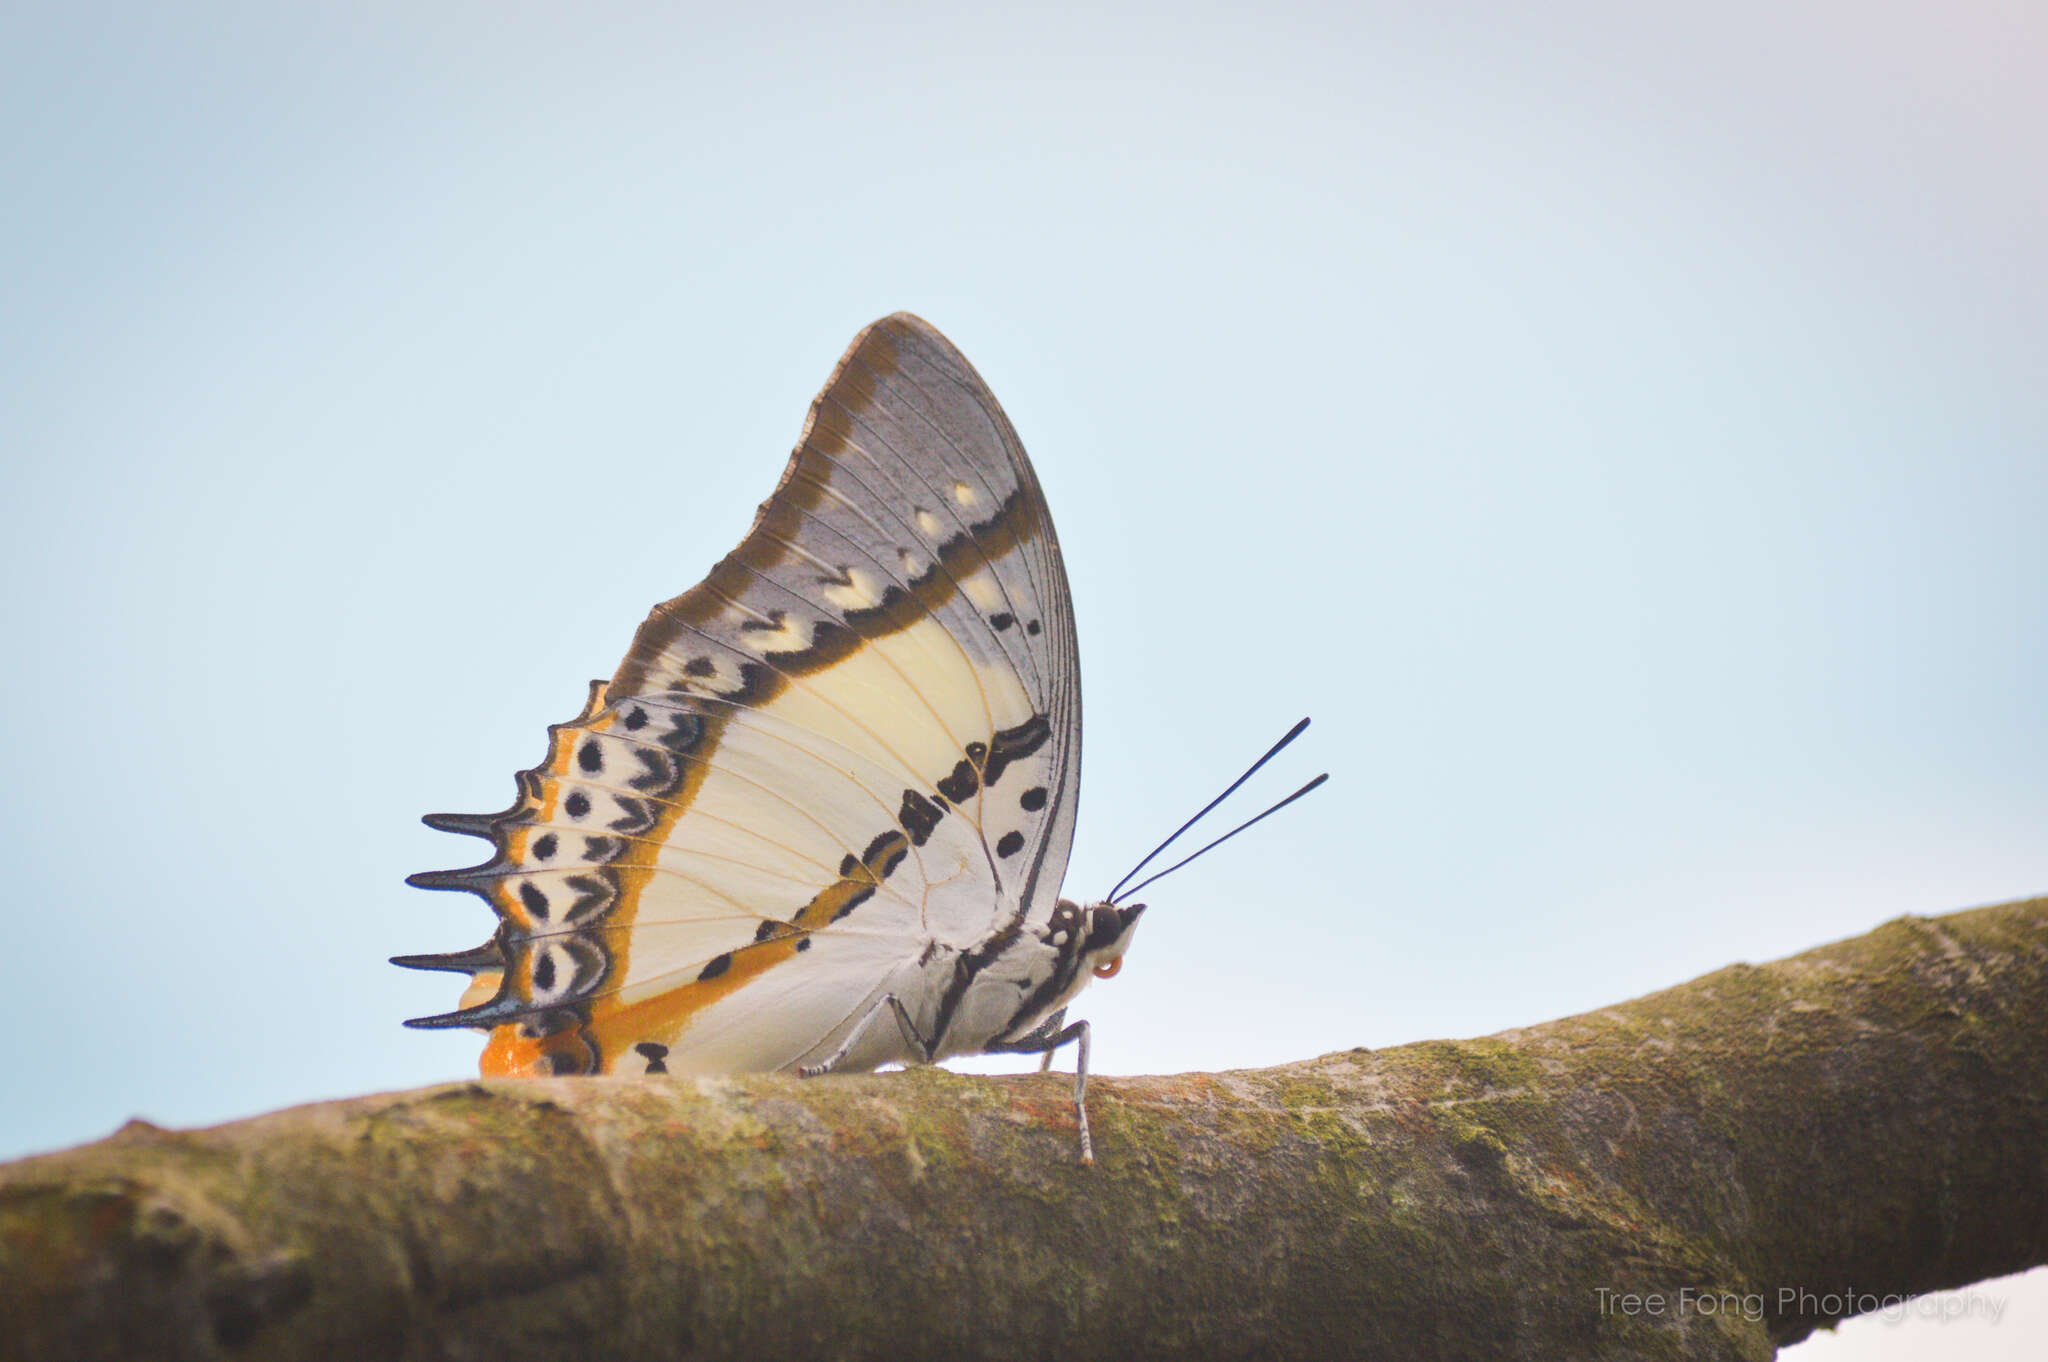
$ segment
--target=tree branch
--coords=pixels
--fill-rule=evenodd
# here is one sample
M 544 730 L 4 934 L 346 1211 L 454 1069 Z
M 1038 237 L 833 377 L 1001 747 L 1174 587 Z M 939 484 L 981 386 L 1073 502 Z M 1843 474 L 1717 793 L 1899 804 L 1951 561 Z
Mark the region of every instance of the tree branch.
M 0 1167 L 0 1358 L 51 1359 L 939 1357 L 1762 1358 L 1841 1313 L 1828 1296 L 1920 1294 L 2048 1262 L 2048 898 L 1911 919 L 1764 967 L 1739 965 L 1617 1007 L 1481 1039 L 1343 1052 L 1269 1070 L 1103 1080 L 1090 1085 L 1099 1165 L 1077 1167 L 1066 1076 L 970 1077 L 935 1071 L 804 1081 L 783 1077 L 473 1082 L 310 1106 L 206 1130 L 170 1133 L 136 1121 L 103 1142 Z

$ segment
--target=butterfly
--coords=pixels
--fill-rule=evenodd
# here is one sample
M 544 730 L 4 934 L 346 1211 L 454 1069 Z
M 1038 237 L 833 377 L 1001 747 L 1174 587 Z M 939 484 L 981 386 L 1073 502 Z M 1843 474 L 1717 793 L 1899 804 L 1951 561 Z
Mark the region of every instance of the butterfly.
M 1064 1017 L 1085 984 L 1118 972 L 1145 906 L 1109 898 L 1085 906 L 1059 896 L 1076 820 L 1082 726 L 1078 651 L 1067 577 L 1045 496 L 1017 435 L 981 376 L 933 326 L 900 312 L 859 333 L 813 404 L 794 453 L 744 539 L 699 584 L 652 610 L 611 679 L 592 682 L 581 713 L 550 728 L 545 759 L 517 776 L 517 800 L 495 815 L 428 814 L 427 825 L 488 840 L 491 856 L 468 868 L 412 875 L 413 886 L 479 894 L 499 919 L 491 939 L 472 951 L 395 957 L 400 966 L 470 974 L 457 1009 L 406 1025 L 486 1029 L 485 1076 L 855 1071 L 973 1054 L 1078 1052 L 1074 1095 L 1084 1163 L 1093 1159 L 1085 1102 L 1090 1026 Z M 678 508 L 659 496 L 627 510 L 652 525 Z

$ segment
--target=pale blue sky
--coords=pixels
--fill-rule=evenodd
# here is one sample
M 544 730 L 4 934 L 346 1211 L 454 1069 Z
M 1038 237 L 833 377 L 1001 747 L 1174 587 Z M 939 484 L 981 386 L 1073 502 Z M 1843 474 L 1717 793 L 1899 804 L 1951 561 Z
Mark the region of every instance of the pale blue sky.
M 691 583 L 745 528 L 838 351 L 864 322 L 905 307 L 945 329 L 989 379 L 1034 455 L 1067 548 L 1081 633 L 1090 736 L 1071 892 L 1094 895 L 1300 713 L 1318 723 L 1262 791 L 1331 768 L 1328 790 L 1160 888 L 1126 971 L 1085 997 L 1103 1072 L 1230 1067 L 1528 1023 L 1865 930 L 1884 919 L 2048 891 L 2048 645 L 2048 176 L 2048 19 L 2032 4 L 1113 6 L 968 14 L 947 6 L 787 7 L 762 20 L 729 7 L 402 5 L 11 7 L 1 19 L 1 387 L 8 483 L 4 815 L 14 831 L 15 962 L 0 1021 L 17 1040 L 0 1156 L 100 1135 L 132 1113 L 180 1124 L 470 1073 L 475 1042 L 396 1025 L 448 1005 L 449 980 L 390 969 L 386 955 L 471 945 L 489 926 L 475 901 L 406 890 L 407 871 L 458 863 L 473 845 L 417 826 L 427 809 L 495 809 L 652 603 Z M 1828 1341 L 1835 1357 L 2034 1355 L 2048 1335 L 2048 1295 L 2031 1279 L 2000 1325 L 1902 1326 Z

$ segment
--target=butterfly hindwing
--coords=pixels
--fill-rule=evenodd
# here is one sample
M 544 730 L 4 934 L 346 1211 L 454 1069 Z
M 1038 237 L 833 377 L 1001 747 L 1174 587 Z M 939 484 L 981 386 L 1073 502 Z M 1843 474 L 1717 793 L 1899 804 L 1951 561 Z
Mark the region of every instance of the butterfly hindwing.
M 698 585 L 654 609 L 610 682 L 595 685 L 583 714 L 551 731 L 547 760 L 520 776 L 520 800 L 498 816 L 429 820 L 491 839 L 495 855 L 470 870 L 415 876 L 416 884 L 476 891 L 498 912 L 499 931 L 484 949 L 402 963 L 473 972 L 462 1010 L 418 1024 L 487 1026 L 486 1073 L 718 1071 L 788 1067 L 834 1040 L 884 991 L 915 988 L 918 963 L 940 948 L 961 952 L 1050 915 L 1072 838 L 1080 733 L 1078 666 L 1065 574 L 1042 492 L 1007 418 L 965 358 L 923 321 L 899 313 L 858 336 L 816 402 L 781 481 L 741 543 Z

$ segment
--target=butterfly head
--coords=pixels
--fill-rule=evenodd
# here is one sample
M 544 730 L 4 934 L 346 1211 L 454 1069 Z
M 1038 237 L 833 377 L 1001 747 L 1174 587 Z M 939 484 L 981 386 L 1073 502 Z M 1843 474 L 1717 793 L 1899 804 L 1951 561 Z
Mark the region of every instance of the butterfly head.
M 1145 910 L 1145 904 L 1120 905 L 1103 900 L 1079 911 L 1082 928 L 1079 937 L 1084 963 L 1096 978 L 1112 978 L 1119 972 L 1138 920 Z

